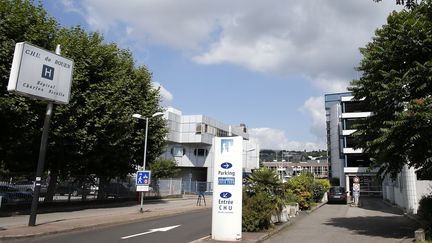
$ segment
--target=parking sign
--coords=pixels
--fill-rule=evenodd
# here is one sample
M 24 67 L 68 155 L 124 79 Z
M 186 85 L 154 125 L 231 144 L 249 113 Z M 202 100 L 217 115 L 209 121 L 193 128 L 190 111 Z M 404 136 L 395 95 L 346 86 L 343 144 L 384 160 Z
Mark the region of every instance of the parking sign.
M 136 191 L 148 191 L 149 189 L 149 185 L 151 181 L 151 171 L 138 171 L 136 175 L 136 184 L 137 188 Z

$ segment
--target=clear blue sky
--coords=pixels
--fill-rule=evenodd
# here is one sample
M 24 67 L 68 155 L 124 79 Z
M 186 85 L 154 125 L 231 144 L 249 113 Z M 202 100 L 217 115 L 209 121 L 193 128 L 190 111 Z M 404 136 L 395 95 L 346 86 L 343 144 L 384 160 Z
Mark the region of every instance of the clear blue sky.
M 356 1 L 336 0 L 331 1 L 317 0 L 305 1 L 283 0 L 256 1 L 240 0 L 236 1 L 192 0 L 121 0 L 44 0 L 43 4 L 48 13 L 56 18 L 62 26 L 80 25 L 89 31 L 97 31 L 103 34 L 107 42 L 116 42 L 120 47 L 131 49 L 138 65 L 145 65 L 152 72 L 155 85 L 161 85 L 164 98 L 163 105 L 179 109 L 186 115 L 204 114 L 229 125 L 246 124 L 253 139 L 259 142 L 261 148 L 296 150 L 326 149 L 325 126 L 324 93 L 344 92 L 350 81 L 358 76 L 354 70 L 361 58 L 358 49 L 370 41 L 375 29 L 384 24 L 390 11 L 399 8 L 392 0 L 376 3 L 371 0 Z

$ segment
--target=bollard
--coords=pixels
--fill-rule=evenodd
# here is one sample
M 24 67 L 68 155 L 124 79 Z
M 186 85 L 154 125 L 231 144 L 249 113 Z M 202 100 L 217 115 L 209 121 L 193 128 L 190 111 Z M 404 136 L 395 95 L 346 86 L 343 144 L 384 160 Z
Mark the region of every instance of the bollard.
M 425 234 L 424 229 L 421 228 L 415 231 L 415 238 L 416 242 L 424 242 L 425 240 Z

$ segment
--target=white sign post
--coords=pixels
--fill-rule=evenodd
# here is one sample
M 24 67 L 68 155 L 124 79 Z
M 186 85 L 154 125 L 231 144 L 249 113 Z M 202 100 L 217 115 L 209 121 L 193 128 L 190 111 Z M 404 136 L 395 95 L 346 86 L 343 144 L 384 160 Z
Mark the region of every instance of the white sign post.
M 57 45 L 56 52 L 54 53 L 28 43 L 22 42 L 16 44 L 14 54 L 7 90 L 11 92 L 15 92 L 20 95 L 29 96 L 48 101 L 42 133 L 40 149 L 36 173 L 35 184 L 29 221 L 29 226 L 35 226 L 36 222 L 37 211 L 41 181 L 45 161 L 49 127 L 53 108 L 53 103 L 65 104 L 69 103 L 74 61 L 60 56 L 60 45 Z
M 63 57 L 58 54 L 53 53 L 25 42 L 21 42 L 16 44 L 7 90 L 11 92 L 15 92 L 21 95 L 30 96 L 60 104 L 65 104 L 69 103 L 74 61 Z
M 243 138 L 241 137 L 217 137 L 214 142 L 215 146 L 215 151 L 214 174 L 213 180 L 214 184 L 213 191 L 212 222 L 212 239 L 220 241 L 239 241 L 242 237 L 242 192 Z

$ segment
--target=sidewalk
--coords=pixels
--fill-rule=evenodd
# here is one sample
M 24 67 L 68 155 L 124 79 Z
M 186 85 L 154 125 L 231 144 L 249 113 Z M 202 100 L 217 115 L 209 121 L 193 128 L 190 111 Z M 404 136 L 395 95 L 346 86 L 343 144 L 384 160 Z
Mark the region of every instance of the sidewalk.
M 277 224 L 272 228 L 264 232 L 242 232 L 242 239 L 236 242 L 245 243 L 258 243 L 263 242 L 269 238 L 273 235 L 277 234 L 286 228 L 304 218 L 311 213 L 324 205 L 326 203 L 320 203 L 306 211 L 302 211 L 295 217 L 291 218 L 288 222 Z M 211 236 L 208 236 L 201 239 L 191 242 L 194 243 L 221 243 L 226 241 L 212 240 Z
M 39 214 L 37 215 L 36 226 L 28 227 L 29 215 L 21 215 L 9 217 L 0 217 L 0 241 L 4 240 L 42 235 L 84 229 L 120 224 L 163 216 L 179 214 L 192 211 L 212 208 L 211 197 L 206 198 L 207 206 L 196 206 L 197 199 L 196 196 L 187 196 L 183 198 L 169 199 L 164 199 L 159 201 L 145 202 L 143 208 L 145 213 L 139 213 L 140 206 L 139 204 L 131 206 L 110 208 L 88 209 L 69 212 L 62 212 Z

